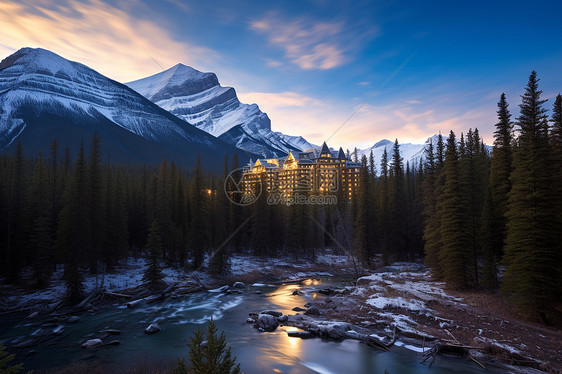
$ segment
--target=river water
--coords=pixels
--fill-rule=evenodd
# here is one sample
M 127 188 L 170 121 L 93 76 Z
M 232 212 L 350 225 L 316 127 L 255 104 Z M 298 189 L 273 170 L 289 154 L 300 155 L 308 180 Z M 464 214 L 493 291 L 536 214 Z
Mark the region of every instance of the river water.
M 32 348 L 36 352 L 24 360 L 22 355 L 30 350 L 22 350 L 17 359 L 24 362 L 26 369 L 34 369 L 64 366 L 82 360 L 100 361 L 110 373 L 139 361 L 157 361 L 174 360 L 178 357 L 188 358 L 187 342 L 197 325 L 204 324 L 212 317 L 219 329 L 225 332 L 228 343 L 241 366 L 249 374 L 276 373 L 319 373 L 323 374 L 336 373 L 383 373 L 386 368 L 391 374 L 426 373 L 480 373 L 485 371 L 473 363 L 462 358 L 438 356 L 431 367 L 420 364 L 421 353 L 399 346 L 393 346 L 389 352 L 381 352 L 355 340 L 336 342 L 317 338 L 304 340 L 288 337 L 286 331 L 295 328 L 282 326 L 272 333 L 261 333 L 245 322 L 248 313 L 271 309 L 293 314 L 292 308 L 306 303 L 304 296 L 292 296 L 293 289 L 304 287 L 309 290 L 318 285 L 309 281 L 307 285 L 259 286 L 246 287 L 242 294 L 196 293 L 175 299 L 129 309 L 124 306 L 116 306 L 88 315 L 83 315 L 77 323 L 63 325 L 63 334 Z M 8 347 L 53 330 L 56 326 L 45 326 L 12 317 L 0 320 L 0 341 Z M 85 350 L 80 347 L 81 340 L 99 337 L 103 329 L 116 329 L 121 331 L 120 335 L 106 337 L 105 341 L 119 339 L 120 345 L 103 347 L 93 350 Z M 145 335 L 144 330 L 151 322 L 158 322 L 163 330 L 153 335 Z

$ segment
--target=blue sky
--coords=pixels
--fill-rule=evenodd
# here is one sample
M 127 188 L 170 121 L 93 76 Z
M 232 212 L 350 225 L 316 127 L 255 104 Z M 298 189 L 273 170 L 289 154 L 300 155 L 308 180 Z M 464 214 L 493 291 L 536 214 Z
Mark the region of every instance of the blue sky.
M 478 127 L 488 143 L 492 142 L 496 105 L 501 92 L 506 92 L 514 118 L 518 112 L 519 97 L 532 70 L 538 72 L 549 110 L 556 94 L 562 90 L 562 24 L 560 20 L 562 6 L 559 2 L 485 1 L 457 2 L 425 1 L 332 1 L 324 0 L 280 1 L 234 1 L 126 0 L 122 1 L 80 0 L 26 0 L 20 1 L 0 0 L 0 54 L 2 58 L 25 46 L 47 48 L 67 58 L 84 63 L 116 80 L 124 82 L 150 75 L 181 62 L 203 71 L 214 71 L 223 85 L 235 86 L 242 102 L 255 102 L 271 117 L 273 130 L 302 136 L 317 144 L 328 138 L 333 146 L 364 148 L 383 138 L 398 138 L 400 142 L 421 142 L 436 132 L 463 131 Z

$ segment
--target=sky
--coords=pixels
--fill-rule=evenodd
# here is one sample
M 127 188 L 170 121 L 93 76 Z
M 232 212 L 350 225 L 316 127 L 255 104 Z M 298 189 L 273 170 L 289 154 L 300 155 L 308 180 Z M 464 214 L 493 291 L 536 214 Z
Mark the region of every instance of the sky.
M 235 87 L 240 100 L 245 103 L 255 103 L 272 118 L 272 130 L 302 136 L 316 145 L 326 140 L 331 147 L 368 148 L 381 139 L 398 139 L 400 143 L 420 143 L 440 131 L 445 134 L 453 129 L 457 135 L 477 127 L 487 143 L 492 144 L 498 99 L 505 92 L 514 118 L 518 117 L 520 98 L 532 70 L 537 70 L 549 111 L 556 96 L 562 89 L 562 1 L 393 1 L 297 0 L 293 1 L 143 0 L 0 0 L 0 60 L 23 47 L 41 47 L 88 66 L 111 78 L 124 83 L 151 75 L 180 63 L 216 73 L 222 85 Z

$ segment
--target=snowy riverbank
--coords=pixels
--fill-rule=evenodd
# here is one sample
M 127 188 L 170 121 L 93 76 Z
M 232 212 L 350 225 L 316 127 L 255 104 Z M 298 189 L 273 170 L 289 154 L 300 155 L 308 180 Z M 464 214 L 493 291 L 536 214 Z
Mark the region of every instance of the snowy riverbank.
M 396 263 L 370 272 L 357 280 L 356 285 L 334 288 L 314 282 L 306 282 L 301 289 L 308 302 L 307 307 L 317 307 L 319 316 L 304 316 L 294 313 L 288 324 L 310 330 L 336 321 L 366 333 L 380 333 L 389 337 L 396 331 L 398 338 L 396 344 L 415 351 L 425 352 L 438 341 L 446 343 L 457 340 L 461 345 L 477 348 L 470 351 L 473 358 L 487 365 L 505 364 L 526 365 L 508 370 L 532 373 L 535 368 L 552 373 L 562 373 L 562 332 L 517 319 L 507 303 L 497 296 L 484 293 L 466 293 L 447 291 L 443 283 L 432 280 L 429 272 L 423 265 L 416 263 Z M 344 275 L 353 280 L 353 266 L 348 257 L 329 253 L 319 255 L 313 264 L 310 260 L 283 257 L 266 259 L 247 254 L 234 254 L 231 258 L 231 270 L 227 277 L 213 277 L 202 271 L 190 271 L 180 268 L 164 268 L 165 281 L 168 285 L 195 279 L 209 289 L 240 281 L 250 284 L 255 282 L 280 283 L 285 280 Z M 2 286 L 0 300 L 4 312 L 30 314 L 36 311 L 46 317 L 47 311 L 64 297 L 65 289 L 61 268 L 53 274 L 51 286 L 44 290 L 32 290 L 27 287 Z M 118 293 L 140 287 L 146 262 L 143 258 L 131 258 L 113 271 L 97 276 L 87 276 L 84 283 L 86 295 L 99 288 Z M 124 300 L 112 299 L 108 305 L 123 304 Z M 93 305 L 94 310 L 105 308 L 108 304 Z

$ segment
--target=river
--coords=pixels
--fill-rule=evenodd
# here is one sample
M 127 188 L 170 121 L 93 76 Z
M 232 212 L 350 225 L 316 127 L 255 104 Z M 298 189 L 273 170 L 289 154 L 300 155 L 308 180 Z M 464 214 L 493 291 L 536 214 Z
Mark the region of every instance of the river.
M 23 361 L 27 370 L 63 366 L 82 360 L 98 360 L 110 373 L 139 361 L 174 360 L 178 357 L 188 358 L 187 343 L 196 326 L 205 323 L 212 316 L 219 329 L 225 332 L 227 341 L 243 370 L 250 374 L 277 373 L 303 374 L 316 373 L 382 373 L 387 369 L 389 373 L 483 373 L 482 369 L 473 363 L 462 358 L 438 356 L 432 366 L 420 364 L 420 353 L 401 346 L 399 341 L 389 352 L 381 352 L 355 340 L 330 341 L 317 338 L 304 340 L 288 337 L 285 331 L 293 327 L 281 327 L 271 333 L 261 333 L 245 322 L 248 313 L 268 309 L 293 314 L 292 308 L 306 303 L 304 296 L 293 296 L 292 291 L 297 288 L 314 288 L 318 282 L 309 282 L 305 285 L 259 286 L 246 287 L 242 294 L 196 293 L 132 309 L 121 306 L 112 307 L 90 314 L 82 315 L 79 322 L 72 324 L 63 324 L 63 334 L 32 348 L 36 352 Z M 3 318 L 0 324 L 0 340 L 7 347 L 53 330 L 56 326 L 47 326 L 12 316 Z M 120 335 L 110 336 L 103 341 L 118 339 L 121 345 L 103 347 L 93 350 L 85 350 L 80 347 L 81 340 L 99 337 L 103 329 L 116 329 L 121 331 Z M 145 335 L 144 330 L 151 322 L 158 322 L 163 330 L 153 335 Z M 18 357 L 19 362 L 28 350 L 22 350 Z

